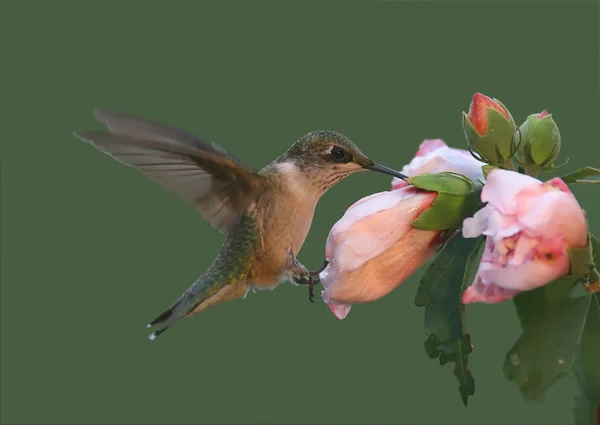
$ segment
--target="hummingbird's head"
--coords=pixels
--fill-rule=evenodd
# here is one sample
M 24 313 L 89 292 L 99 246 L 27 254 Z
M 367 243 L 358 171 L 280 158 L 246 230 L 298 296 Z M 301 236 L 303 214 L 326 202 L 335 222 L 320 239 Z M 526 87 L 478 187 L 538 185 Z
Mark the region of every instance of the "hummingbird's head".
M 348 176 L 355 173 L 368 170 L 380 172 L 392 176 L 406 179 L 406 176 L 392 169 L 376 163 L 368 157 L 352 142 L 342 134 L 332 131 L 315 131 L 305 135 L 295 142 L 279 160 L 279 170 L 291 174 L 304 176 L 308 183 L 318 191 L 323 193 Z

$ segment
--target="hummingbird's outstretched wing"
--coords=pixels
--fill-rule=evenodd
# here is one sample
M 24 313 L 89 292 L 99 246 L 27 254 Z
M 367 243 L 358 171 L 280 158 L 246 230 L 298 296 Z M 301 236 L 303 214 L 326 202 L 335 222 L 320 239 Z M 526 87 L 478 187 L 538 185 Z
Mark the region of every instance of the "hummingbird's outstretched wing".
M 191 203 L 216 228 L 222 231 L 228 231 L 247 207 L 266 187 L 266 182 L 263 176 L 243 165 L 241 160 L 220 146 L 178 129 L 135 116 L 108 110 L 96 110 L 95 115 L 98 121 L 106 125 L 109 132 L 95 131 L 74 133 L 76 137 L 91 144 L 98 149 L 125 164 L 136 168 L 167 189 Z

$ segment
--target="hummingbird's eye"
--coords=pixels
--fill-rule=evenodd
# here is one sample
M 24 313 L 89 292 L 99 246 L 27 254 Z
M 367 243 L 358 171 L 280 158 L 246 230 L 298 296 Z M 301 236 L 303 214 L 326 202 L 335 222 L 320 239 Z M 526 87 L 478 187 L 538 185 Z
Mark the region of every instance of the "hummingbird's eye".
M 351 160 L 351 156 L 343 149 L 337 146 L 334 146 L 331 150 L 331 156 L 335 162 L 348 162 Z

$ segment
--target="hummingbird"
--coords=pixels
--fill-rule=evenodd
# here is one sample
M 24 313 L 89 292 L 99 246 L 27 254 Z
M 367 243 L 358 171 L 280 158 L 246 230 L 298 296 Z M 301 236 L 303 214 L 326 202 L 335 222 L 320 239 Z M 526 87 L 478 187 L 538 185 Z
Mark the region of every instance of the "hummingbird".
M 73 132 L 75 136 L 124 164 L 140 171 L 167 190 L 189 202 L 215 228 L 226 235 L 220 251 L 210 266 L 171 306 L 148 324 L 146 328 L 157 327 L 148 337 L 152 341 L 179 320 L 191 317 L 213 306 L 229 301 L 245 298 L 250 290 L 272 290 L 285 281 L 309 287 L 309 297 L 312 302 L 313 288 L 326 264 L 319 270 L 309 271 L 297 258 L 311 226 L 315 209 L 319 200 L 328 190 L 348 176 L 361 171 L 370 170 L 405 179 L 409 177 L 390 168 L 374 162 L 344 135 L 333 131 L 314 131 L 299 138 L 286 152 L 258 171 L 244 165 L 240 159 L 219 145 L 180 129 L 144 118 L 112 110 L 96 109 L 94 116 L 108 131 Z

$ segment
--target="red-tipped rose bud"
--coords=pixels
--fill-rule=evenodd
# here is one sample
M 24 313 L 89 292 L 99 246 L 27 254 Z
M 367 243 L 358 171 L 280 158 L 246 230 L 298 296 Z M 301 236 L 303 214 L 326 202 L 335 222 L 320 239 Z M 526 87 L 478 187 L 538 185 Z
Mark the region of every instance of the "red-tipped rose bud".
M 543 111 L 537 115 L 537 119 L 539 120 L 548 116 L 549 116 L 549 113 L 545 110 Z
M 491 98 L 480 93 L 475 93 L 471 102 L 468 115 L 467 116 L 474 128 L 480 136 L 485 136 L 486 132 L 487 134 L 488 124 L 487 109 L 490 108 L 499 112 L 507 119 L 509 119 L 508 111 L 502 106 Z
M 517 147 L 516 128 L 513 118 L 506 107 L 496 99 L 492 99 L 480 93 L 476 93 L 473 97 L 468 114 L 463 113 L 463 129 L 472 152 L 477 154 L 481 160 L 491 165 L 499 165 L 503 166 L 509 164 L 509 160 L 514 156 Z

